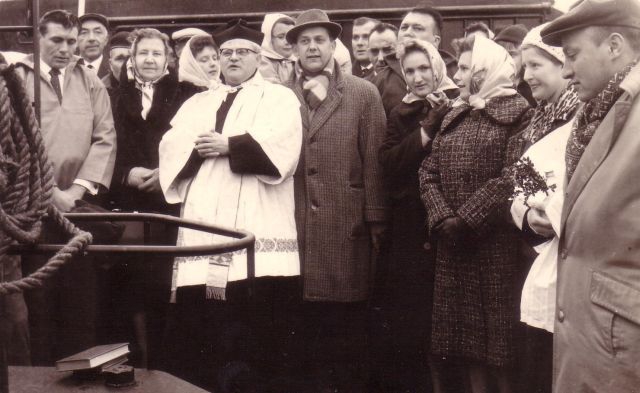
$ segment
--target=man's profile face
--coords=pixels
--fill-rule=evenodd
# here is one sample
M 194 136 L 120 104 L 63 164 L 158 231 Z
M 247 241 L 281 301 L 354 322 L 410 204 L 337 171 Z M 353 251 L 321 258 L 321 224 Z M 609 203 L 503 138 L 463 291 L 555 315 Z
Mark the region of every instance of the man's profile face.
M 441 38 L 436 33 L 436 23 L 434 19 L 431 15 L 421 13 L 411 12 L 405 16 L 401 23 L 398 34 L 398 41 L 403 41 L 407 39 L 415 39 L 424 40 L 429 42 L 438 48 L 440 43 Z
M 117 81 L 120 79 L 120 72 L 123 65 L 129 55 L 129 48 L 115 47 L 110 50 L 109 62 L 111 71 Z
M 365 63 L 369 62 L 368 50 L 368 46 L 369 38 L 371 32 L 375 25 L 375 22 L 370 21 L 362 25 L 353 26 L 352 37 L 352 48 L 354 57 L 357 61 Z
M 298 36 L 294 49 L 299 59 L 301 67 L 305 70 L 312 73 L 318 73 L 322 71 L 333 57 L 336 45 L 334 40 L 332 40 L 327 29 L 323 27 L 311 27 L 302 31 Z
M 82 23 L 78 37 L 78 47 L 81 57 L 87 60 L 92 61 L 98 59 L 102 54 L 108 40 L 108 32 L 105 26 L 96 20 L 87 20 Z
M 78 38 L 78 30 L 75 26 L 68 29 L 57 23 L 49 23 L 46 26 L 46 32 L 40 36 L 41 59 L 52 68 L 61 69 L 66 67 L 70 62 L 75 51 Z
M 568 33 L 562 38 L 562 44 L 565 55 L 565 63 L 563 68 L 562 75 L 565 79 L 569 79 L 581 101 L 587 101 L 595 97 L 603 90 L 614 73 L 609 55 L 609 48 L 607 44 L 608 40 L 604 40 L 598 44 L 599 40 L 594 33 L 593 28 L 589 27 Z

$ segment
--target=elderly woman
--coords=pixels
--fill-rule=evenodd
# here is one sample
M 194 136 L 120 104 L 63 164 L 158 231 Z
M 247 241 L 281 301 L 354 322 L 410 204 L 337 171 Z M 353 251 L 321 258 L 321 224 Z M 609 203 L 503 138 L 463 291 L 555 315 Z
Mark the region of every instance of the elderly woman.
M 394 390 L 422 391 L 428 389 L 421 380 L 425 369 L 425 342 L 430 331 L 434 252 L 431 248 L 425 227 L 426 211 L 420 199 L 418 172 L 420 165 L 429 152 L 442 118 L 449 108 L 449 101 L 443 90 L 457 89 L 455 85 L 446 75 L 446 65 L 435 47 L 427 41 L 408 41 L 398 48 L 398 57 L 409 91 L 400 104 L 391 111 L 386 134 L 379 156 L 384 171 L 385 187 L 391 197 L 392 223 L 390 229 L 390 250 L 387 256 L 388 264 L 382 287 L 384 303 L 383 307 L 384 313 L 390 324 L 394 343 L 390 352 L 399 358 L 389 358 L 389 366 L 401 365 L 401 358 L 416 368 L 411 372 L 405 370 L 406 374 L 392 371 L 385 378 L 389 384 L 390 379 L 396 379 Z
M 421 196 L 428 213 L 429 234 L 437 238 L 437 248 L 431 342 L 431 352 L 434 357 L 463 360 L 472 392 L 486 392 L 490 383 L 490 375 L 494 374 L 500 392 L 514 392 L 507 368 L 515 361 L 514 331 L 517 321 L 517 303 L 514 290 L 517 267 L 516 234 L 500 214 L 506 206 L 506 198 L 501 191 L 502 183 L 501 172 L 504 167 L 508 138 L 520 131 L 529 109 L 526 100 L 516 93 L 513 85 L 515 65 L 507 51 L 482 35 L 464 39 L 460 48 L 459 69 L 454 78 L 460 89 L 460 98 L 442 121 L 441 128 L 433 144 L 433 150 L 423 163 L 419 171 Z M 437 391 L 439 381 L 435 380 L 434 387 Z
M 216 88 L 220 83 L 220 63 L 218 47 L 211 36 L 207 35 L 197 35 L 189 39 L 179 58 L 178 79 L 183 85 L 193 85 L 192 90 L 199 90 L 203 91 L 210 88 Z
M 562 78 L 562 70 L 565 58 L 561 48 L 548 46 L 541 41 L 540 32 L 546 25 L 541 25 L 531 30 L 525 37 L 521 47 L 525 81 L 530 85 L 532 93 L 538 104 L 534 111 L 530 124 L 515 141 L 519 153 L 526 149 L 524 156 L 530 158 L 536 169 L 549 185 L 556 185 L 555 191 L 548 196 L 541 192 L 530 198 L 526 204 L 524 196 L 518 193 L 511 206 L 511 214 L 517 226 L 523 231 L 530 243 L 536 244 L 535 250 L 538 254 L 529 272 L 522 291 L 520 320 L 526 324 L 522 368 L 524 374 L 521 379 L 527 383 L 520 391 L 533 392 L 551 392 L 553 339 L 556 295 L 555 288 L 558 251 L 558 234 L 565 173 L 565 149 L 579 102 L 578 96 L 572 88 L 567 86 L 568 80 Z
M 158 149 L 162 136 L 170 127 L 170 122 L 184 101 L 197 91 L 192 85 L 180 84 L 176 75 L 168 69 L 169 38 L 156 29 L 144 28 L 132 32 L 130 38 L 132 42 L 131 56 L 123 66 L 114 111 L 118 148 L 110 195 L 115 207 L 127 211 L 144 211 L 178 215 L 179 207 L 167 204 L 161 191 L 158 174 L 159 158 Z M 155 361 L 152 353 L 150 360 L 148 352 L 159 347 L 163 324 L 162 312 L 155 313 L 169 296 L 168 282 L 171 272 L 170 264 L 156 261 L 130 261 L 126 256 L 121 264 L 111 269 L 111 275 L 116 287 L 111 290 L 123 299 L 122 304 L 126 304 L 126 310 L 120 310 L 132 316 L 142 366 L 146 366 L 148 360 Z M 176 232 L 162 229 L 153 240 L 167 245 L 175 242 Z M 155 312 L 148 314 L 149 309 Z M 147 325 L 149 335 L 147 339 Z

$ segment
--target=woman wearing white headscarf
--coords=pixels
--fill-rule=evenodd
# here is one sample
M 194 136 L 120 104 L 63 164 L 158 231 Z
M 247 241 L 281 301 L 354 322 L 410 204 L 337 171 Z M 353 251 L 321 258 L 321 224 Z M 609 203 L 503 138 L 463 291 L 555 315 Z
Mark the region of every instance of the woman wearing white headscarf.
M 286 33 L 293 27 L 295 23 L 294 19 L 284 14 L 278 13 L 266 14 L 261 30 L 264 35 L 262 46 L 262 57 L 259 70 L 264 79 L 274 83 L 283 84 L 292 79 L 296 57 L 293 54 L 292 45 L 287 42 L 286 37 Z
M 388 267 L 380 289 L 383 293 L 382 309 L 393 334 L 392 347 L 384 353 L 393 353 L 395 357 L 387 357 L 385 369 L 401 366 L 404 370 L 390 371 L 385 377 L 387 385 L 395 391 L 428 391 L 424 377 L 424 338 L 429 336 L 433 287 L 433 267 L 435 255 L 429 244 L 429 238 L 425 227 L 426 211 L 420 199 L 418 169 L 431 148 L 431 143 L 439 128 L 440 122 L 450 107 L 450 102 L 444 91 L 458 88 L 447 76 L 445 63 L 436 48 L 428 42 L 417 40 L 402 43 L 397 50 L 397 56 L 409 91 L 401 102 L 390 112 L 386 134 L 379 155 L 383 170 L 386 190 L 389 194 L 392 218 L 389 230 L 390 249 L 387 255 Z
M 528 117 L 529 105 L 514 89 L 515 65 L 507 51 L 492 41 L 481 36 L 464 39 L 460 50 L 459 69 L 454 78 L 460 89 L 460 98 L 444 118 L 433 144 L 432 152 L 424 161 L 419 171 L 421 197 L 427 210 L 429 233 L 437 239 L 431 343 L 432 358 L 462 359 L 473 392 L 486 392 L 490 383 L 490 375 L 494 375 L 500 393 L 514 391 L 509 375 L 509 368 L 515 360 L 514 330 L 518 320 L 516 293 L 517 249 L 516 234 L 501 213 L 506 207 L 507 198 L 503 193 L 502 170 L 504 166 L 508 139 L 521 130 Z M 437 392 L 439 387 L 437 377 L 433 385 Z
M 186 84 L 190 84 L 197 88 L 203 90 L 216 88 L 220 83 L 220 62 L 218 48 L 213 39 L 210 35 L 197 35 L 189 39 L 182 52 L 179 59 L 178 78 L 181 83 Z

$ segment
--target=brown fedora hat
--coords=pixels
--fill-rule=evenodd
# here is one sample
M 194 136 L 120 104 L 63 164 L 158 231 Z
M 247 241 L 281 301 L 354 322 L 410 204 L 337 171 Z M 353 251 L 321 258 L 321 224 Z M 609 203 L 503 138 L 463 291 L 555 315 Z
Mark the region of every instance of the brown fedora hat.
M 294 44 L 297 40 L 298 35 L 304 30 L 311 27 L 323 27 L 327 29 L 331 38 L 336 39 L 341 34 L 342 30 L 341 25 L 330 21 L 328 15 L 323 10 L 317 9 L 311 9 L 303 12 L 296 18 L 294 27 L 289 30 L 286 35 L 286 39 L 290 44 Z

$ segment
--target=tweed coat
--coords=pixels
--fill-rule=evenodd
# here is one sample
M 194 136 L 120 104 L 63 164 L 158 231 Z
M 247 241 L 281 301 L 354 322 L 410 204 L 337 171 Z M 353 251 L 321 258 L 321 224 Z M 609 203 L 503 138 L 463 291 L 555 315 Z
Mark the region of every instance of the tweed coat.
M 458 216 L 471 228 L 471 234 L 460 244 L 454 246 L 439 240 L 437 245 L 431 349 L 435 355 L 461 357 L 494 366 L 505 366 L 514 360 L 513 332 L 519 316 L 515 294 L 518 244 L 516 231 L 503 219 L 508 200 L 501 172 L 505 164 L 508 139 L 519 132 L 528 113 L 529 106 L 525 99 L 517 95 L 492 98 L 482 110 L 472 110 L 467 104 L 453 108 L 444 118 L 440 132 L 434 141 L 432 152 L 423 163 L 420 170 L 421 195 L 428 212 L 428 224 L 430 231 L 445 218 Z
M 300 101 L 304 135 L 302 153 L 294 178 L 295 190 L 296 220 L 303 278 L 304 300 L 350 302 L 367 300 L 371 270 L 371 241 L 367 223 L 380 222 L 386 220 L 386 207 L 380 166 L 377 155 L 385 130 L 386 118 L 379 94 L 371 83 L 340 71 L 336 66 L 329 85 L 327 97 L 312 115 L 304 98 L 300 79 L 290 85 Z
M 554 331 L 554 393 L 595 392 L 640 392 L 640 237 L 637 232 L 640 227 L 640 160 L 640 139 L 638 135 L 640 120 L 640 66 L 635 66 L 619 86 L 625 92 L 614 104 L 601 123 L 583 154 L 569 183 L 565 185 L 566 196 L 562 211 L 558 266 L 556 316 Z

